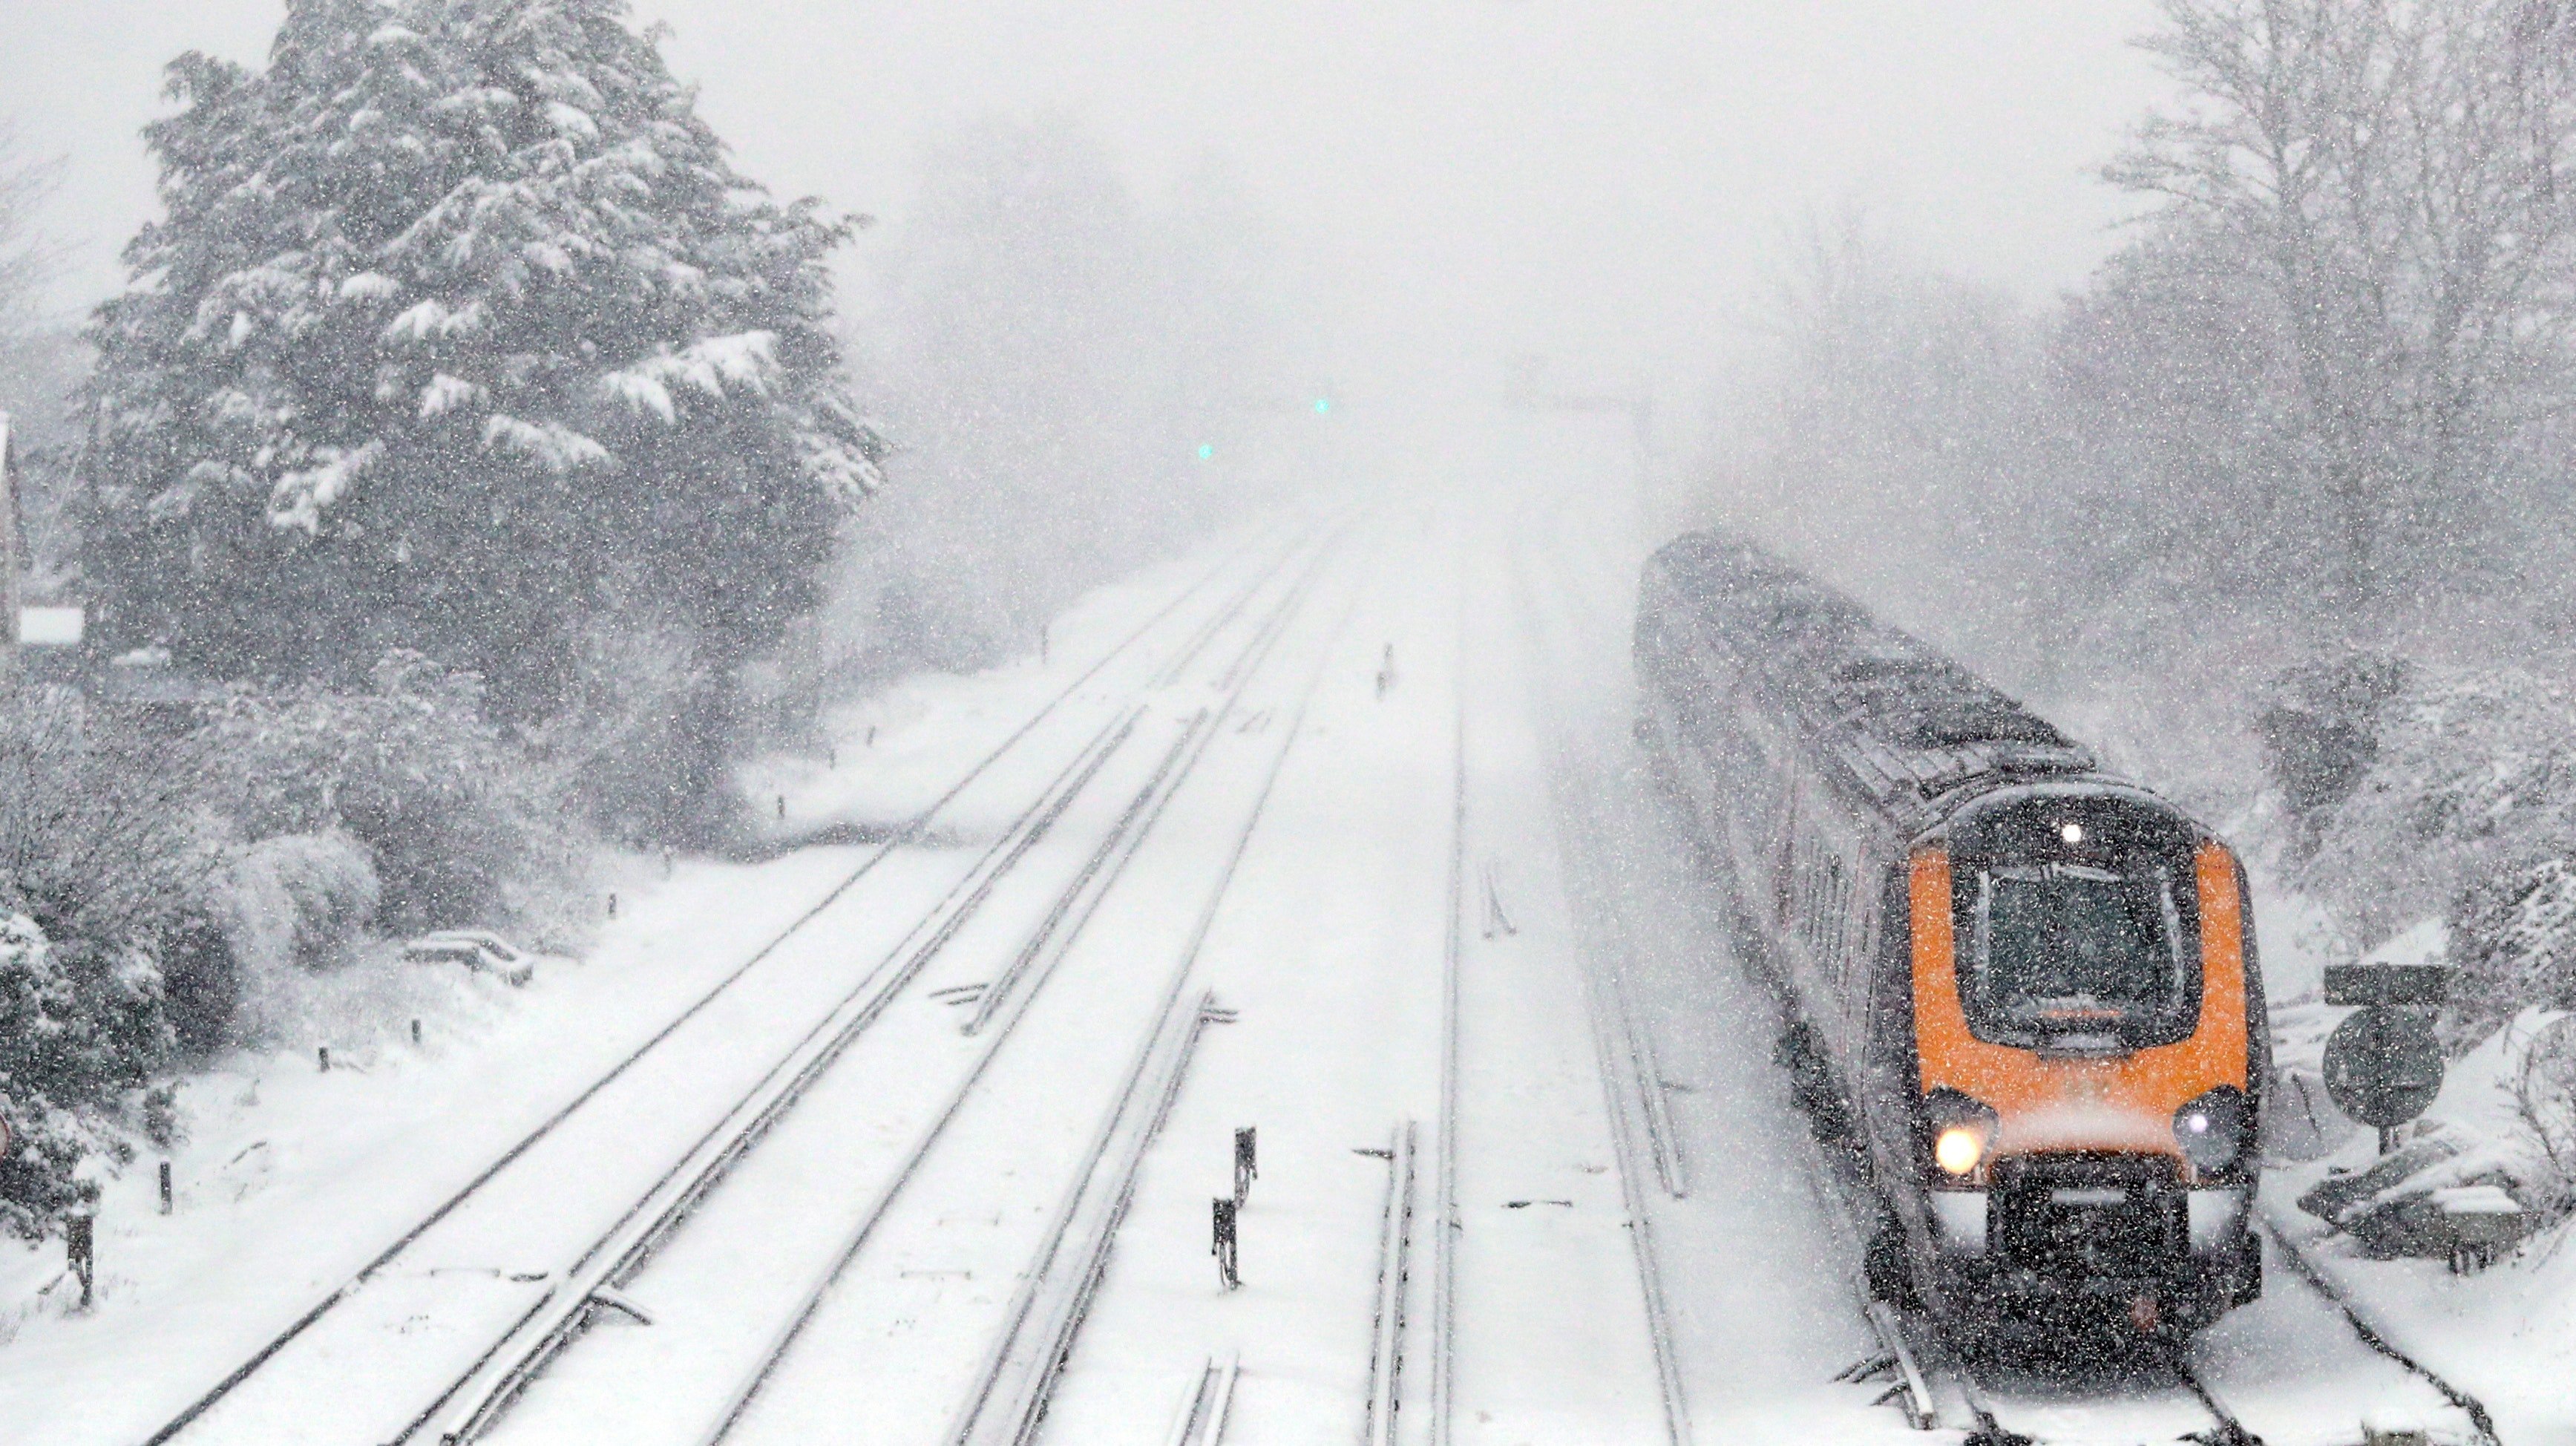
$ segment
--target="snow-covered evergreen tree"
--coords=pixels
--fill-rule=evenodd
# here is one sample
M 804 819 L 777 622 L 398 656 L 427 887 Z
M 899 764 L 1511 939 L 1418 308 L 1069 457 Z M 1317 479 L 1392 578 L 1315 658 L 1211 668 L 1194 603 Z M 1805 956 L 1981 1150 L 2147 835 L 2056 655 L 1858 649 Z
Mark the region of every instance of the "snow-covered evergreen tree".
M 179 112 L 149 128 L 167 214 L 130 243 L 131 289 L 100 308 L 83 465 L 85 562 L 108 645 L 165 644 L 179 660 L 221 675 L 356 681 L 387 648 L 409 646 L 488 676 L 495 705 L 521 720 L 547 714 L 566 694 L 577 640 L 620 607 L 684 628 L 717 685 L 807 606 L 840 517 L 875 486 L 881 442 L 849 402 L 828 324 L 827 254 L 850 229 L 809 199 L 781 206 L 736 170 L 647 35 L 627 27 L 622 0 L 292 0 L 264 72 L 191 53 L 168 70 Z

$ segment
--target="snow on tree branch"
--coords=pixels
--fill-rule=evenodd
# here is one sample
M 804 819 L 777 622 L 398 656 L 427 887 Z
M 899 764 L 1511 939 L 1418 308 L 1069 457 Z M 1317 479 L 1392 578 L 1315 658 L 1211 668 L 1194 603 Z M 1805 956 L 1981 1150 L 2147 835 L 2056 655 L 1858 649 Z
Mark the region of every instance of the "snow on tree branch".
M 653 595 L 692 603 L 729 654 L 758 647 L 812 598 L 811 578 L 847 509 L 875 489 L 884 444 L 851 404 L 831 323 L 827 257 L 851 229 L 810 200 L 782 204 L 737 171 L 650 39 L 628 29 L 619 0 L 318 0 L 292 8 L 263 72 L 183 55 L 168 72 L 181 111 L 149 128 L 166 214 L 128 246 L 131 288 L 99 309 L 82 483 L 100 626 L 124 646 L 168 645 L 176 658 L 221 672 L 293 673 L 358 665 L 313 654 L 317 631 L 400 640 L 527 689 L 528 706 L 544 706 L 557 656 L 611 566 L 641 566 Z

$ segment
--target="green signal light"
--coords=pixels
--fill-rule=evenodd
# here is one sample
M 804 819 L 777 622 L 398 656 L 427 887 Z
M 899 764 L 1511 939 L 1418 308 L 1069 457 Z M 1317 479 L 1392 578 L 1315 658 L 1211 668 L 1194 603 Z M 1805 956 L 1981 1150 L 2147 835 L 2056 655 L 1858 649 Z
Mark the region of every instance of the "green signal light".
M 1314 404 L 1314 411 L 1320 415 L 1329 414 L 1331 407 L 1330 398 L 1318 397 Z
M 1196 450 L 1197 457 L 1203 461 L 1213 458 L 1214 449 L 1212 445 L 1203 443 Z

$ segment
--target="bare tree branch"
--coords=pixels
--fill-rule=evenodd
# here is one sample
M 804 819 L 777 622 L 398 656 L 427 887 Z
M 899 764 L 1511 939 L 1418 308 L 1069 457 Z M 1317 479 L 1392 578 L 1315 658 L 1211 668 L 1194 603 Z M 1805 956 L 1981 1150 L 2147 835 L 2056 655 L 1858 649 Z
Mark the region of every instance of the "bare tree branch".
M 2576 273 L 2576 193 L 2564 182 L 2576 159 L 2576 54 L 2561 5 L 2533 0 L 2163 0 L 2165 28 L 2143 43 L 2187 89 L 2181 106 L 2144 124 L 2108 176 L 2240 241 L 2259 258 L 2291 350 L 2315 474 L 2339 521 L 2340 589 L 2355 604 L 2388 596 L 2418 558 L 2438 567 L 2441 543 L 2477 499 L 2511 430 L 2561 406 L 2569 385 L 2566 278 Z

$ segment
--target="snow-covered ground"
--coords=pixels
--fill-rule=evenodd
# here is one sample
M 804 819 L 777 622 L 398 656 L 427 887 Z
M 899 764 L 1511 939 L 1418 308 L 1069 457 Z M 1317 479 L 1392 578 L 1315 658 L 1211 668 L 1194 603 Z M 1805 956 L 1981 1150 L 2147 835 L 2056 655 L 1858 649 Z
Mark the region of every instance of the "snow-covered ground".
M 2276 1051 L 2285 1086 L 2271 1102 L 2274 1161 L 2263 1192 L 2267 1214 L 2392 1343 L 2488 1407 L 2503 1441 L 2576 1443 L 2576 1253 L 2565 1248 L 2571 1228 L 2563 1225 L 2476 1274 L 2454 1274 L 2441 1258 L 2372 1259 L 2356 1242 L 2298 1208 L 2297 1198 L 2331 1174 L 2367 1169 L 2377 1158 L 2377 1134 L 2340 1115 L 2317 1077 L 2326 1037 L 2350 1011 L 2326 1006 L 2321 997 L 2323 967 L 2356 955 L 2329 915 L 2311 900 L 2258 874 L 2258 915 Z M 2420 1122 L 2400 1129 L 2401 1140 L 2420 1130 L 2462 1129 L 2482 1147 L 2453 1168 L 2472 1176 L 2486 1155 L 2518 1134 L 2511 1091 L 2512 1063 L 2548 1017 L 2528 1016 L 2446 1069 L 2443 1088 Z M 2437 918 L 2424 922 L 2360 956 L 2365 963 L 2441 963 L 2449 940 Z M 2444 1182 L 2427 1176 L 2414 1183 L 2426 1190 Z
M 516 1232 L 512 1220 L 577 1224 L 632 1197 L 683 1141 L 871 967 L 966 863 L 961 847 L 1024 803 L 1116 705 L 1153 680 L 1151 669 L 1101 672 L 936 820 L 926 845 L 894 851 L 853 890 L 838 892 L 878 849 L 818 845 L 756 865 L 629 862 L 618 877 L 622 905 L 587 958 L 547 968 L 523 991 L 487 980 L 399 973 L 343 991 L 400 1003 L 397 1013 L 336 1035 L 329 1073 L 306 1052 L 234 1056 L 180 1091 L 185 1141 L 172 1155 L 176 1208 L 160 1215 L 152 1159 L 107 1182 L 98 1225 L 98 1303 L 74 1312 L 58 1246 L 11 1253 L 0 1279 L 14 1308 L 0 1327 L 0 1415 L 12 1440 L 125 1441 L 147 1436 L 714 989 L 757 958 L 740 983 L 581 1112 L 589 1128 L 559 1133 L 494 1187 L 526 1197 L 465 1211 L 500 1232 L 371 1295 L 384 1307 L 425 1280 L 487 1282 L 488 1309 L 506 1310 L 545 1263 L 540 1241 Z M 1189 595 L 1136 658 L 1158 666 L 1225 594 L 1197 584 L 1243 547 L 1240 540 L 1090 599 L 1068 619 L 1048 659 L 999 670 L 1003 676 L 918 685 L 916 693 L 974 700 L 913 715 L 939 742 L 878 726 L 891 766 L 846 759 L 806 817 L 874 824 L 930 800 L 1164 608 Z M 337 1356 L 313 1363 L 319 1377 L 273 1398 L 316 1439 L 345 1439 L 355 1413 L 379 1406 Z
M 2485 1404 L 2506 1442 L 2576 1443 L 2576 1251 L 2568 1248 L 2571 1227 L 2564 1224 L 2530 1240 L 2484 1271 L 2457 1275 L 2442 1258 L 2374 1259 L 2354 1240 L 2298 1208 L 2297 1198 L 2333 1173 L 2367 1170 L 2377 1158 L 2377 1134 L 2342 1118 L 2314 1084 L 2313 1072 L 2325 1036 L 2347 1011 L 2322 1006 L 2312 992 L 2275 1011 L 2284 1064 L 2305 1077 L 2297 1102 L 2323 1124 L 2306 1159 L 2282 1161 L 2265 1181 L 2265 1204 L 2274 1223 L 2341 1287 L 2391 1342 Z M 2511 1176 L 2529 1176 L 2511 1085 L 2521 1049 L 2557 1017 L 2533 1010 L 2447 1068 L 2441 1092 L 2420 1121 L 2399 1130 L 2400 1144 L 2420 1132 L 2456 1131 L 2470 1143 L 2460 1155 L 2410 1179 L 2401 1190 L 2419 1192 L 2480 1177 L 2489 1166 L 2501 1164 Z M 2443 941 L 2436 922 L 2402 936 L 2370 957 L 2405 963 L 2438 958 Z
M 1209 1361 L 1241 1363 L 1226 1439 L 1237 1443 L 1301 1443 L 1355 1433 L 1367 1390 L 1378 1248 L 1389 1163 L 1361 1152 L 1384 1149 L 1403 1121 L 1417 1121 L 1426 1149 L 1440 1102 L 1439 1051 L 1455 691 L 1454 556 L 1413 519 L 1394 525 L 1423 541 L 1411 567 L 1382 554 L 1330 659 L 1201 957 L 1202 977 L 1237 1018 L 1206 1039 L 1160 1140 L 1140 1171 L 1135 1202 L 1049 1415 L 1048 1440 L 1160 1442 Z M 1232 1194 L 1233 1130 L 1255 1128 L 1259 1173 L 1240 1221 L 1242 1289 L 1222 1290 L 1210 1252 L 1210 1200 Z M 1430 1274 L 1417 1272 L 1417 1319 L 1428 1322 Z M 1381 695 L 1375 677 L 1391 650 L 1395 674 Z M 1428 1251 L 1429 1224 L 1418 1227 L 1417 1249 Z

